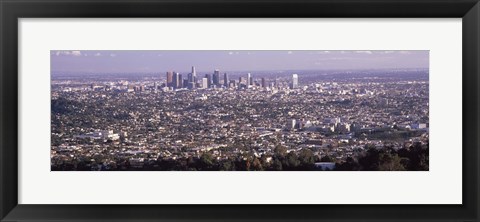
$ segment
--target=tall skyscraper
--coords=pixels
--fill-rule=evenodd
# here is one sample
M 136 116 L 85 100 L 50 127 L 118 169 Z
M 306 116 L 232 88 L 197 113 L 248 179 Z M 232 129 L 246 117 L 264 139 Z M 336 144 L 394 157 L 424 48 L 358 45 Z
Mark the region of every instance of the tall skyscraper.
M 182 74 L 178 73 L 177 72 L 178 79 L 178 83 L 177 88 L 183 88 L 184 87 L 183 84 L 184 83 L 183 80 Z
M 172 81 L 172 86 L 174 89 L 178 88 L 179 82 L 178 74 L 177 72 L 173 72 Z
M 188 88 L 189 84 L 189 83 L 188 79 L 183 79 L 182 84 L 182 88 Z
M 244 78 L 245 77 L 239 77 L 239 85 L 244 84 L 246 85 L 247 84 Z
M 192 68 L 191 72 L 193 81 L 192 82 L 196 83 L 197 79 L 196 71 L 195 66 L 192 66 Z
M 194 82 L 193 73 L 189 73 L 187 78 L 188 82 Z
M 229 83 L 229 87 L 236 87 L 236 83 L 235 80 L 230 80 Z
M 208 82 L 208 78 L 206 77 L 202 79 L 202 88 L 208 88 L 208 84 L 209 86 Z
M 213 85 L 218 86 L 220 85 L 220 77 L 219 70 L 217 69 L 215 69 L 213 75 Z
M 167 84 L 166 82 L 167 87 L 173 87 L 173 74 L 170 70 L 170 72 L 167 72 Z
M 173 72 L 173 84 L 172 84 L 174 89 L 184 88 L 183 87 L 183 81 L 182 74 L 181 74 L 177 72 Z
M 262 88 L 266 88 L 267 87 L 265 78 L 262 77 L 261 80 L 261 84 Z
M 207 74 L 206 73 L 205 78 L 207 78 L 207 87 L 205 88 L 210 88 L 212 84 L 212 79 L 211 74 Z
M 224 73 L 224 80 L 223 85 L 228 88 L 229 86 L 229 81 L 228 74 L 226 73 Z
M 291 88 L 293 89 L 298 88 L 298 76 L 297 74 L 293 74 L 292 77 L 292 83 Z
M 195 88 L 195 84 L 192 82 L 188 82 L 187 87 L 189 89 L 194 89 Z
M 247 76 L 247 86 L 249 86 L 253 84 L 251 73 L 248 73 Z

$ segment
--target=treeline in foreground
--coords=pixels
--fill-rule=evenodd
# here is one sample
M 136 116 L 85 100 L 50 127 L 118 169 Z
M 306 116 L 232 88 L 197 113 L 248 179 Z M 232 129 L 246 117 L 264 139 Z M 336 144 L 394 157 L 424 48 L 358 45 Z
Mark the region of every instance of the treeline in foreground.
M 140 166 L 131 163 L 127 160 L 117 160 L 116 163 L 107 165 L 101 162 L 80 161 L 76 160 L 71 163 L 52 163 L 51 167 L 52 171 L 82 171 L 99 170 L 122 171 L 313 171 L 318 170 L 353 171 L 425 171 L 429 170 L 429 148 L 428 144 L 423 145 L 416 143 L 409 147 L 396 150 L 390 147 L 386 147 L 379 149 L 371 147 L 359 154 L 357 158 L 348 157 L 345 161 L 337 161 L 333 158 L 327 155 L 322 157 L 315 156 L 311 150 L 307 149 L 303 149 L 297 153 L 293 152 L 287 152 L 287 148 L 280 146 L 277 147 L 273 156 L 269 158 L 264 156 L 258 158 L 253 156 L 224 160 L 218 160 L 209 152 L 204 153 L 198 158 L 191 157 L 187 158 L 172 160 L 160 159 L 156 161 L 145 162 Z M 325 162 L 333 163 L 331 168 L 322 168 L 314 163 Z

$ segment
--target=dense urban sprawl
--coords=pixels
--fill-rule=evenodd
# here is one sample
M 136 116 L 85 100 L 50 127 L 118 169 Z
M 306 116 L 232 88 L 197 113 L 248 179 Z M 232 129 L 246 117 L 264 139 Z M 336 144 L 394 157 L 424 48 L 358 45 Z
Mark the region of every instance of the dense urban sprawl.
M 175 72 L 141 78 L 106 78 L 101 75 L 86 78 L 62 77 L 52 77 L 51 116 L 51 170 L 428 170 L 429 89 L 428 70 L 402 70 L 366 71 L 317 74 L 313 72 L 303 73 L 299 71 L 277 75 L 265 73 L 237 73 L 231 76 L 218 70 L 208 73 L 198 74 L 193 66 L 191 71 L 186 75 Z

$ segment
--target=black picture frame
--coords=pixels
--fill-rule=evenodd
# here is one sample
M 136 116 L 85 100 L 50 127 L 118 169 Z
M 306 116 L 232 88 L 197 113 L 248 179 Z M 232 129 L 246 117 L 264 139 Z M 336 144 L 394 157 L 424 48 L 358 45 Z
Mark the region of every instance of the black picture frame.
M 479 208 L 479 135 L 479 56 L 480 6 L 477 0 L 279 0 L 144 0 L 140 1 L 130 0 L 111 1 L 107 0 L 0 0 L 1 29 L 0 86 L 0 214 L 1 221 L 180 221 L 374 221 L 478 221 L 480 213 Z M 463 52 L 462 94 L 463 152 L 463 204 L 459 205 L 30 205 L 18 204 L 18 104 L 18 18 L 53 18 L 62 18 L 183 17 L 206 17 L 225 18 L 229 17 L 286 18 L 300 17 L 307 18 L 317 17 L 380 18 L 462 18 Z

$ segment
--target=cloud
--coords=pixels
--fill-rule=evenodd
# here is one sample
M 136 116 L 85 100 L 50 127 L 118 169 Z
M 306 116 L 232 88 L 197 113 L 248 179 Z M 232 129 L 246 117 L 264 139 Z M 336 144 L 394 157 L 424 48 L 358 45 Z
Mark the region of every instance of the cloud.
M 332 52 L 328 51 L 316 51 L 309 53 L 310 54 L 329 54 Z
M 233 55 L 235 53 L 231 52 L 228 52 L 229 55 Z
M 395 50 L 388 50 L 386 51 L 378 51 L 378 53 L 383 54 L 391 54 L 395 53 L 400 54 L 411 54 L 411 51 L 407 51 Z
M 81 51 L 56 51 L 54 54 L 57 56 L 82 56 L 82 55 Z
M 102 55 L 102 54 L 98 52 L 93 55 L 96 57 L 98 57 Z
M 82 52 L 78 51 L 56 51 L 51 54 L 53 54 L 57 56 L 80 56 L 84 55 L 82 56 L 87 56 L 87 54 L 82 54 Z
M 71 54 L 74 56 L 80 56 L 83 54 L 79 51 L 71 51 Z
M 286 52 L 289 54 L 293 54 L 293 52 L 291 51 Z
M 372 51 L 354 51 L 357 53 L 369 54 L 373 54 Z
M 383 51 L 381 50 L 367 51 L 363 50 L 361 51 L 355 51 L 356 53 L 373 54 L 411 54 L 411 51 L 394 50 L 387 50 Z

